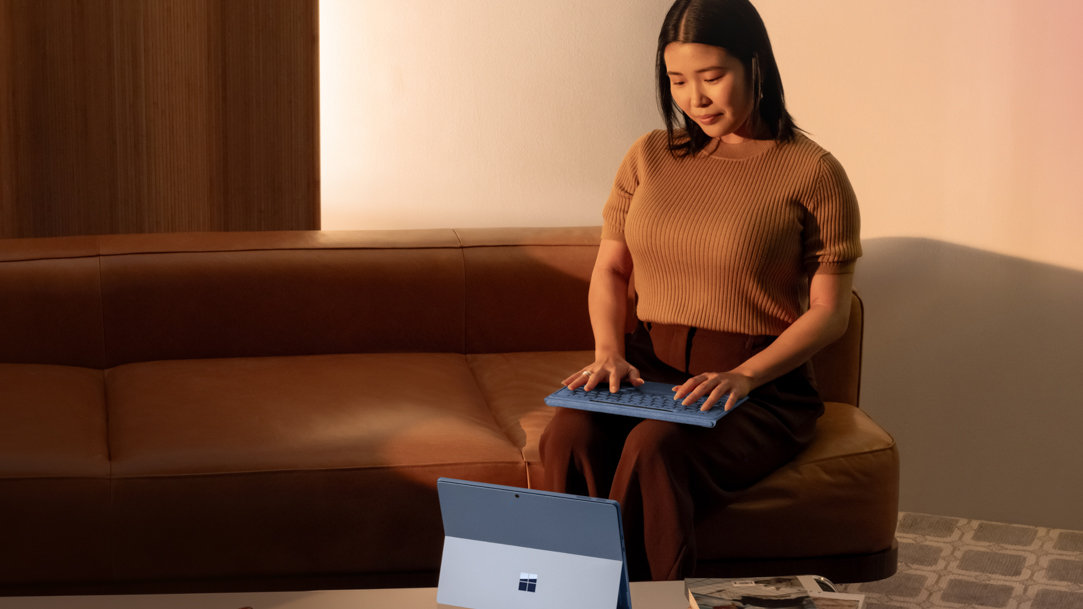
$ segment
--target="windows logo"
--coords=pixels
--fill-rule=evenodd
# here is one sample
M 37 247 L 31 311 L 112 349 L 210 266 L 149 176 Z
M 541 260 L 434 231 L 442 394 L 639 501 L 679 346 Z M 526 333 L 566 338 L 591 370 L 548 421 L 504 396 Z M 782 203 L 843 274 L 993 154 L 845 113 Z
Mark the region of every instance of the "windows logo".
M 538 575 L 529 573 L 521 572 L 519 580 L 518 590 L 526 592 L 534 593 L 536 590 Z

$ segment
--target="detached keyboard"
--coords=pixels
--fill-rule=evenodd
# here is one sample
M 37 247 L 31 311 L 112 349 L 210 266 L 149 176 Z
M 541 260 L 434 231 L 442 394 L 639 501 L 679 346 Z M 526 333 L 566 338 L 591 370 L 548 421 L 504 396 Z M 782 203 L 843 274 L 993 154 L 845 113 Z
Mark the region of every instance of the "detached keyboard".
M 687 406 L 673 399 L 673 385 L 649 381 L 639 387 L 623 385 L 618 393 L 610 393 L 607 385 L 601 385 L 592 390 L 560 388 L 544 399 L 547 405 L 636 417 L 662 420 L 708 427 L 714 427 L 718 420 L 728 412 L 724 410 L 725 395 L 707 412 L 699 410 L 707 397 L 702 398 Z M 743 403 L 748 398 L 742 398 L 737 404 Z

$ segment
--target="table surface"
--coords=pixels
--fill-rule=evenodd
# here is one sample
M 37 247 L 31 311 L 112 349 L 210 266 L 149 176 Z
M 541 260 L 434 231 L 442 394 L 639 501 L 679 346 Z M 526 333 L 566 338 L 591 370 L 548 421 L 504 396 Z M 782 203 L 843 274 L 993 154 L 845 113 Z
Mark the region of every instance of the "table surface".
M 450 607 L 436 602 L 436 588 L 404 588 L 398 589 L 343 590 L 204 594 L 128 595 L 30 597 L 0 597 L 0 609 L 359 609 L 374 608 L 413 609 L 433 609 Z M 683 581 L 667 582 L 635 582 L 631 584 L 633 609 L 689 609 Z

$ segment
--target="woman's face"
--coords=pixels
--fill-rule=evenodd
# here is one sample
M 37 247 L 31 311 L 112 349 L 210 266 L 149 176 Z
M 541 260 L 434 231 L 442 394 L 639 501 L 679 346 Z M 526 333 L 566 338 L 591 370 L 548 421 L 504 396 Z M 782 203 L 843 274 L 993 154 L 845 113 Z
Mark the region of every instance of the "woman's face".
M 674 42 L 667 45 L 664 50 L 664 58 L 673 98 L 679 108 L 702 128 L 707 135 L 729 143 L 738 143 L 750 138 L 749 121 L 753 107 L 753 95 L 744 66 L 740 60 L 726 52 L 723 48 L 704 44 Z

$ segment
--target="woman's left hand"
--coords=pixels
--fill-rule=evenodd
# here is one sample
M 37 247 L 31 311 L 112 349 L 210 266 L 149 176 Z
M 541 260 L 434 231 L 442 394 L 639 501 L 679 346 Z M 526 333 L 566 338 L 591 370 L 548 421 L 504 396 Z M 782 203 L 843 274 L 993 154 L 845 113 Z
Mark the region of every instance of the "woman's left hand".
M 748 395 L 755 387 L 754 381 L 751 377 L 733 372 L 707 372 L 692 377 L 679 386 L 675 387 L 675 399 L 681 400 L 684 405 L 692 404 L 703 396 L 709 396 L 705 403 L 701 406 L 701 411 L 709 411 L 724 395 L 729 394 L 724 406 L 724 410 L 728 411 L 735 407 L 738 401 Z

